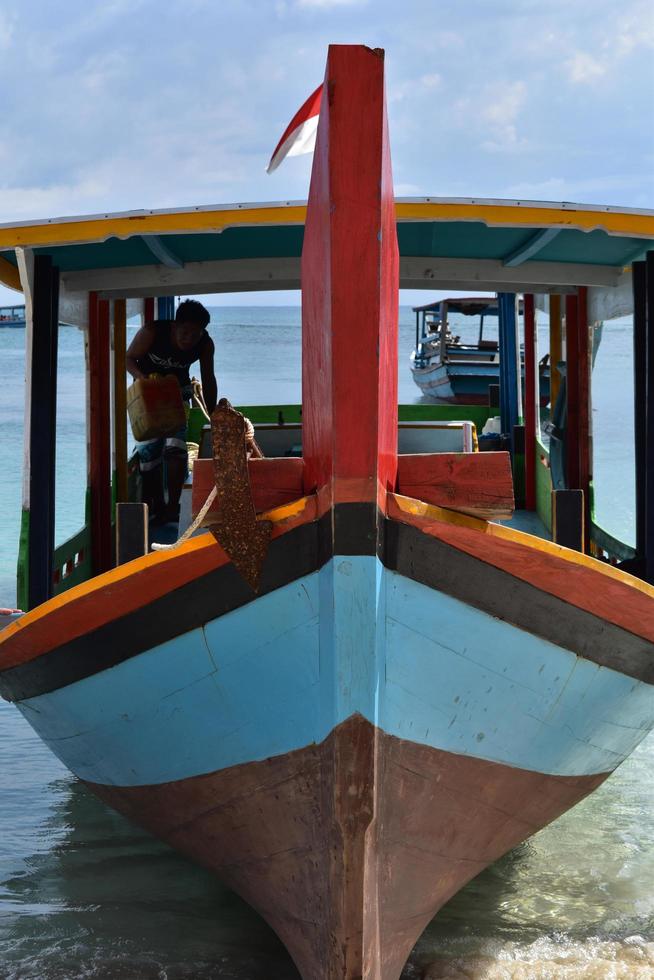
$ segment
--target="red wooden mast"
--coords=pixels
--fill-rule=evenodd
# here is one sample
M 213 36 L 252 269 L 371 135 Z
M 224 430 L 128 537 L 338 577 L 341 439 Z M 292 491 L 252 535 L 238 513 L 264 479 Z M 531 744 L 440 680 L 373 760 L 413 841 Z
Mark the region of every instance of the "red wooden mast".
M 383 52 L 360 46 L 330 46 L 329 51 L 312 174 L 302 259 L 303 320 L 303 448 L 306 491 L 318 489 L 323 510 L 339 503 L 378 501 L 384 510 L 386 489 L 394 489 L 397 470 L 397 375 L 399 263 L 385 101 Z

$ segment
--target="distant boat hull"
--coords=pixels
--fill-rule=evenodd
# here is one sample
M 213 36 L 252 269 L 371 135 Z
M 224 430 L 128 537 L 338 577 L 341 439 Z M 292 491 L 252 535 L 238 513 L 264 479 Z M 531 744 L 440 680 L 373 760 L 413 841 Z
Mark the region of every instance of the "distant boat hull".
M 423 394 L 440 402 L 455 404 L 480 405 L 488 405 L 489 385 L 499 385 L 499 364 L 464 364 L 448 362 L 444 364 L 440 362 L 419 366 L 411 356 L 411 370 L 414 381 Z M 542 408 L 549 403 L 549 371 L 544 371 L 540 377 L 540 400 Z

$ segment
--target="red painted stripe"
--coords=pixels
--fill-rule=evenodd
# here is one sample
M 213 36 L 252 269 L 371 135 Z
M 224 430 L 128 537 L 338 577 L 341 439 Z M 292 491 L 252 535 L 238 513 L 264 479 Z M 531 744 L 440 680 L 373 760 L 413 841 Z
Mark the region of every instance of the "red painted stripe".
M 524 349 L 525 363 L 524 367 L 525 383 L 525 499 L 526 509 L 532 511 L 536 509 L 536 423 L 536 360 L 535 351 L 536 335 L 534 294 L 524 294 Z
M 89 376 L 89 483 L 91 502 L 91 547 L 93 572 L 97 575 L 112 567 L 111 516 L 111 472 L 110 363 L 110 313 L 108 300 L 99 300 L 96 293 L 90 292 L 89 298 L 88 364 Z

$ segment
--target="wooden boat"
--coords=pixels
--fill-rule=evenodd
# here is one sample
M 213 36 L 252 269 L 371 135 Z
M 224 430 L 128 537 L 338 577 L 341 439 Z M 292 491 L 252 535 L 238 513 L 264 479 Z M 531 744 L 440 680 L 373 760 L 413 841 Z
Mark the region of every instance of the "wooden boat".
M 654 722 L 654 557 L 640 541 L 643 580 L 590 554 L 587 346 L 589 315 L 620 310 L 632 293 L 624 259 L 654 242 L 654 214 L 558 207 L 439 202 L 396 204 L 393 197 L 381 51 L 330 47 L 308 207 L 298 205 L 140 213 L 0 230 L 4 252 L 0 275 L 17 277 L 31 296 L 32 382 L 40 397 L 27 393 L 29 430 L 22 533 L 26 546 L 22 587 L 28 612 L 0 634 L 0 688 L 65 764 L 103 800 L 216 873 L 260 912 L 280 935 L 305 980 L 397 980 L 415 941 L 442 904 L 480 870 L 594 790 L 645 736 Z M 303 454 L 246 462 L 240 416 L 224 405 L 214 416 L 219 500 L 213 532 L 113 568 L 111 540 L 112 430 L 117 500 L 126 500 L 124 452 L 124 329 L 127 299 L 158 294 L 297 284 L 302 226 L 303 396 L 301 426 L 298 407 L 243 408 L 250 417 Z M 532 242 L 555 228 L 568 239 L 561 262 L 476 260 L 477 273 L 494 289 L 524 288 L 526 428 L 512 446 L 516 474 L 524 457 L 525 503 L 544 512 L 551 499 L 535 425 L 534 292 L 566 296 L 568 373 L 567 488 L 554 493 L 554 536 L 575 532 L 569 515 L 588 513 L 577 551 L 474 515 L 502 517 L 513 506 L 509 454 L 427 451 L 428 425 L 419 431 L 423 453 L 398 453 L 397 370 L 397 286 L 427 264 L 407 241 L 434 241 L 428 217 L 468 232 L 471 218 L 483 225 L 482 251 L 495 230 Z M 53 399 L 52 349 L 56 342 L 56 292 L 61 286 L 60 307 L 87 326 L 89 354 L 90 526 L 72 542 L 54 551 L 51 483 L 53 419 L 36 428 L 37 414 Z M 503 426 L 515 424 L 517 374 L 504 378 Z M 639 324 L 654 266 L 634 265 Z M 453 409 L 419 405 L 405 422 L 451 418 Z M 449 282 L 471 276 L 470 249 L 462 265 L 445 260 Z M 638 514 L 653 516 L 654 489 L 645 480 Z M 654 430 L 639 429 L 639 461 L 654 449 Z M 109 335 L 113 336 L 115 429 L 111 417 Z M 596 246 L 605 262 L 583 262 Z M 163 236 L 153 251 L 142 236 Z M 467 412 L 468 421 L 484 417 L 479 406 Z M 556 303 L 551 299 L 552 330 L 557 335 Z M 602 554 L 617 546 L 605 533 Z
M 484 336 L 484 328 L 489 318 L 499 319 L 500 309 L 498 297 L 452 297 L 413 308 L 416 318 L 416 345 L 410 356 L 410 366 L 414 382 L 426 396 L 454 404 L 488 404 L 490 386 L 499 386 L 500 370 L 499 337 Z M 463 340 L 451 333 L 449 318 L 453 315 L 477 318 L 478 335 L 475 341 Z M 549 400 L 549 369 L 546 356 L 539 369 L 541 406 L 546 406 Z M 518 303 L 518 312 L 522 314 L 522 304 Z
M 0 307 L 0 328 L 25 328 L 25 305 L 12 305 L 8 306 Z

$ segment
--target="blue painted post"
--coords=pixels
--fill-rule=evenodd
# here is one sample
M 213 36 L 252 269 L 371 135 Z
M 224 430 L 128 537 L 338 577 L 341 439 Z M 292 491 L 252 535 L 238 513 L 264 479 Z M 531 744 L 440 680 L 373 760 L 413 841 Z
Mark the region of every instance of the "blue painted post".
M 170 296 L 157 297 L 157 319 L 164 320 L 174 319 L 174 297 Z
M 516 309 L 516 295 L 512 293 L 498 293 L 499 325 L 500 382 L 500 408 L 502 435 L 509 435 L 513 441 L 513 428 L 518 424 L 521 414 L 520 364 Z

